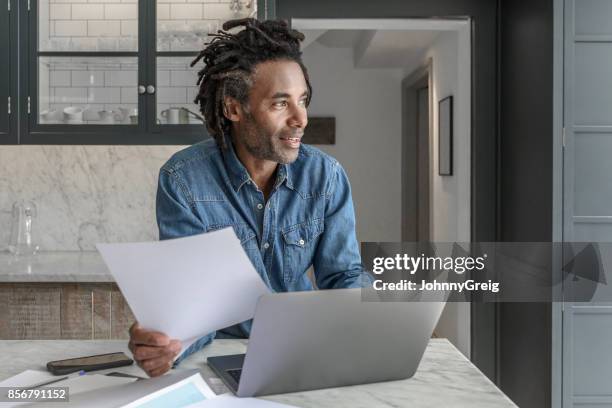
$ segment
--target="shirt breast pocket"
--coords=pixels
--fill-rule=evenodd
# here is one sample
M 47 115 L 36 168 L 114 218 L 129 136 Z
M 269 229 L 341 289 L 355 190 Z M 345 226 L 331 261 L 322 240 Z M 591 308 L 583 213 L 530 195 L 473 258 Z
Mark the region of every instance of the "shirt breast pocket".
M 298 280 L 307 270 L 312 264 L 319 238 L 324 230 L 323 219 L 315 219 L 308 222 L 293 225 L 284 229 L 281 231 L 283 242 L 283 278 L 286 283 L 292 283 Z

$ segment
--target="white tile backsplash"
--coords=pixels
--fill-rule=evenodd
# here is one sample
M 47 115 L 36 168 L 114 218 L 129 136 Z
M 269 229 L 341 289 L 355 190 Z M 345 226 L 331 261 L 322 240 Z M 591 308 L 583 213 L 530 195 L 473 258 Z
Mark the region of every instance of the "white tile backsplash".
M 51 87 L 64 86 L 71 86 L 71 71 L 65 71 L 55 70 L 50 72 L 50 80 L 49 84 Z
M 228 20 L 235 18 L 234 13 L 230 8 L 228 3 L 213 3 L 209 4 L 204 4 L 203 16 L 202 17 L 207 19 Z
M 164 70 L 158 70 L 157 73 L 157 85 L 158 87 L 163 86 L 169 86 L 170 84 L 170 71 Z
M 50 20 L 67 20 L 72 19 L 71 12 L 71 4 L 51 4 L 49 8 Z
M 74 71 L 72 74 L 72 86 L 79 87 L 101 87 L 105 86 L 104 75 L 104 71 Z
M 105 87 L 103 88 L 89 88 L 89 96 L 88 101 L 92 103 L 110 103 L 115 102 L 120 100 L 121 96 L 121 88 Z
M 82 21 L 74 20 L 55 20 L 54 24 L 55 26 L 55 35 L 59 37 L 82 36 L 87 36 L 87 21 L 83 20 Z
M 55 103 L 82 104 L 87 102 L 87 88 L 79 87 L 55 87 L 53 95 L 52 102 Z
M 121 29 L 120 21 L 106 20 L 99 21 L 87 21 L 88 26 L 87 31 L 89 36 L 103 36 L 112 37 L 117 36 Z
M 179 20 L 197 20 L 202 18 L 203 7 L 202 4 L 170 4 L 170 19 Z
M 186 88 L 182 87 L 157 87 L 157 101 L 160 103 L 183 103 L 187 102 L 186 97 Z
M 104 5 L 104 18 L 112 20 L 114 19 L 119 20 L 125 20 L 132 19 L 136 20 L 138 17 L 138 9 L 137 4 L 110 4 Z
M 196 87 L 196 83 L 198 78 L 196 70 L 188 71 L 178 70 L 170 71 L 170 84 L 172 87 L 179 86 Z
M 157 7 L 157 19 L 164 20 L 169 20 L 170 18 L 170 5 L 168 4 L 159 4 L 158 2 Z
M 137 84 L 137 71 L 133 70 L 124 70 L 120 71 L 106 71 L 105 76 L 105 86 L 131 86 L 135 87 Z
M 120 96 L 122 104 L 127 103 L 132 103 L 136 104 L 138 102 L 138 98 L 137 87 L 135 86 L 132 86 L 128 87 L 122 87 L 120 91 Z
M 104 5 L 98 4 L 72 4 L 72 19 L 79 20 L 104 20 Z
M 138 33 L 138 25 L 137 20 L 124 20 L 122 21 L 121 22 L 121 35 L 124 36 L 130 36 L 137 37 Z

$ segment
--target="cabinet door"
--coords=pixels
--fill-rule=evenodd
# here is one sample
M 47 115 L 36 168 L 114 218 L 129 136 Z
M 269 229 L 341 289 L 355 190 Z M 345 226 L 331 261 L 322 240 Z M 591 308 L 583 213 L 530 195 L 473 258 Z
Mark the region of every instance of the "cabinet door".
M 203 118 L 199 111 L 199 106 L 193 102 L 198 92 L 198 71 L 203 67 L 199 64 L 193 67 L 189 66 L 210 39 L 209 34 L 217 32 L 225 20 L 246 16 L 251 8 L 250 3 L 237 1 L 229 3 L 219 3 L 208 0 L 192 0 L 188 2 L 180 2 L 169 0 L 155 0 L 155 7 L 151 9 L 148 18 L 148 24 L 153 32 L 147 45 L 149 57 L 147 67 L 148 85 L 150 96 L 146 102 L 148 111 L 151 115 L 147 122 L 152 134 L 170 135 L 181 134 L 188 135 L 190 144 L 207 137 Z
M 612 2 L 601 0 L 565 0 L 564 122 L 566 134 L 566 142 L 564 154 L 564 242 L 612 242 L 612 162 L 609 158 L 612 154 L 612 75 Z M 612 356 L 608 348 L 612 334 L 612 307 L 609 303 L 593 302 L 573 303 L 565 302 L 563 313 L 563 407 L 612 406 Z M 597 291 L 605 290 L 605 285 L 599 285 Z M 602 259 L 608 259 L 610 254 L 603 254 Z M 611 299 L 607 293 L 601 300 Z M 607 246 L 600 247 L 601 251 L 606 251 Z
M 22 128 L 21 143 L 58 143 L 63 144 L 114 143 L 127 141 L 144 130 L 138 91 L 141 41 L 139 36 L 140 14 L 139 2 L 94 2 L 86 3 L 76 0 L 57 2 L 50 0 L 29 1 L 22 14 L 25 30 L 20 38 L 26 50 L 22 64 L 25 81 L 23 86 L 24 110 L 22 117 Z

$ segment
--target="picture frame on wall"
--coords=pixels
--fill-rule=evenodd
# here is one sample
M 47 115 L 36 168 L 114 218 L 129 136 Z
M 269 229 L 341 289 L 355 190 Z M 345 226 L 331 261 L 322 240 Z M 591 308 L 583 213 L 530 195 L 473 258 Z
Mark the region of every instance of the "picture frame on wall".
M 439 132 L 438 145 L 438 172 L 440 176 L 453 176 L 453 99 L 452 95 L 441 99 L 438 103 L 438 128 Z

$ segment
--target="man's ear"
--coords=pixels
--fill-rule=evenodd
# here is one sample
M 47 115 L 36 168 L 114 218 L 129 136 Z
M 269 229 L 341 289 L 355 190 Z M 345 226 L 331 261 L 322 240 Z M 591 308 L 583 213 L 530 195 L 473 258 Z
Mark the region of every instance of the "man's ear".
M 229 120 L 233 122 L 239 122 L 243 120 L 244 112 L 242 106 L 239 101 L 232 97 L 225 96 L 224 100 L 223 111 L 225 117 Z

